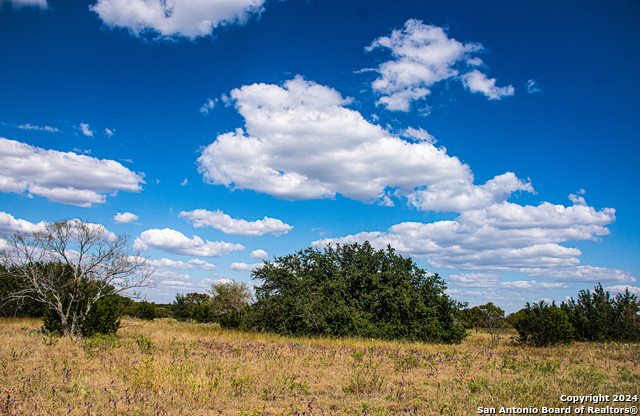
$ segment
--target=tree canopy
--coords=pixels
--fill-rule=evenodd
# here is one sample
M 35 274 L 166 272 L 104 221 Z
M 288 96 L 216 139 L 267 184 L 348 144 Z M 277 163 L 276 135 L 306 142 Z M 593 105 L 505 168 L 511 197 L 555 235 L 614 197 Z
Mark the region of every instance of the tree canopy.
M 437 274 L 431 275 L 417 266 L 412 259 L 399 256 L 390 246 L 386 250 L 375 250 L 369 243 L 329 246 L 322 250 L 310 248 L 282 257 L 277 257 L 252 273 L 253 279 L 263 281 L 255 290 L 256 299 L 247 315 L 247 327 L 284 334 L 307 335 L 353 336 L 377 338 L 451 342 L 460 342 L 466 334 L 465 330 L 457 324 L 454 316 L 461 305 L 444 293 L 445 283 Z

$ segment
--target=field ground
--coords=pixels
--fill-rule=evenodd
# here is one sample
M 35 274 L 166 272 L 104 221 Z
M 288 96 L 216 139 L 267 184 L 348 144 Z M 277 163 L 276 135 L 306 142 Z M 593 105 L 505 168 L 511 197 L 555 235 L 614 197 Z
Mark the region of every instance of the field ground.
M 619 408 L 637 406 L 638 402 L 613 402 L 614 395 L 640 396 L 640 344 L 580 343 L 543 349 L 515 345 L 508 334 L 497 347 L 490 347 L 490 336 L 485 333 L 473 333 L 460 345 L 447 345 L 354 339 L 291 338 L 225 330 L 213 325 L 182 323 L 171 320 L 142 321 L 125 319 L 117 337 L 96 337 L 79 341 L 44 336 L 40 331 L 41 322 L 37 320 L 0 318 L 0 415 L 313 415 L 478 415 L 478 408 L 514 407 L 532 409 L 575 407 L 572 403 L 560 402 L 560 395 L 610 395 L 610 401 L 586 406 Z

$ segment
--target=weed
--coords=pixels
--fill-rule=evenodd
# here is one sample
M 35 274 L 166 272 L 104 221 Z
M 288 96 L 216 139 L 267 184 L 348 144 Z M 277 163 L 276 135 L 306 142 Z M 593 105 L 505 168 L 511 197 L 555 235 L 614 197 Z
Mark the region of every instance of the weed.
M 136 339 L 136 343 L 140 349 L 142 353 L 147 354 L 151 354 L 154 352 L 155 348 L 153 341 L 149 338 L 145 336 L 141 335 L 137 338 Z
M 347 394 L 366 395 L 381 391 L 385 379 L 383 375 L 379 374 L 377 370 L 378 365 L 372 362 L 369 362 L 365 364 L 353 365 L 352 374 L 347 384 L 343 388 L 343 392 Z
M 635 383 L 640 384 L 640 374 L 634 374 L 631 370 L 624 368 L 619 368 L 618 372 L 619 378 L 623 381 L 631 383 Z
M 88 338 L 85 338 L 82 342 L 82 346 L 88 358 L 94 358 L 96 353 L 104 353 L 110 351 L 115 348 L 119 348 L 121 346 L 119 338 L 114 334 L 96 334 Z
M 483 391 L 489 384 L 489 379 L 485 377 L 477 377 L 467 382 L 467 385 L 470 391 L 475 394 Z

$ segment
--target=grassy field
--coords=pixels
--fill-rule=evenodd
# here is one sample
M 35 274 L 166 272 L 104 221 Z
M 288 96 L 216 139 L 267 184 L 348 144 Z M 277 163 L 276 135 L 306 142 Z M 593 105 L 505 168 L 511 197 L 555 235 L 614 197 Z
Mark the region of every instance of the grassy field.
M 627 408 L 638 405 L 637 401 L 613 402 L 614 395 L 640 396 L 640 344 L 578 344 L 541 349 L 516 346 L 507 335 L 497 347 L 491 347 L 488 333 L 472 334 L 460 345 L 388 342 L 357 339 L 338 340 L 282 337 L 222 330 L 218 326 L 181 323 L 170 320 L 143 321 L 125 320 L 116 337 L 96 337 L 82 341 L 46 337 L 40 331 L 40 321 L 0 318 L 0 415 L 366 415 L 478 415 L 478 408 L 494 408 L 498 415 L 501 407 L 536 408 L 541 415 L 543 407 L 564 408 L 575 405 L 560 401 L 561 395 L 610 395 L 610 401 L 585 406 Z

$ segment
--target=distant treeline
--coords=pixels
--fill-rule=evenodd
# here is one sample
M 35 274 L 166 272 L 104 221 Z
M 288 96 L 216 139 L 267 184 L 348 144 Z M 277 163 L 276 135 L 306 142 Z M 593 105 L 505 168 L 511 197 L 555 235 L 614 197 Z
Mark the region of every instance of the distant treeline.
M 640 304 L 637 296 L 630 293 L 628 289 L 614 297 L 599 284 L 592 291 L 582 290 L 576 299 L 571 298 L 558 306 L 554 302 L 550 304 L 543 301 L 533 304 L 527 303 L 524 308 L 505 317 L 504 311 L 491 303 L 471 308 L 463 308 L 457 317 L 467 329 L 476 328 L 485 328 L 492 332 L 504 327 L 513 327 L 519 332 L 519 342 L 537 346 L 543 346 L 559 343 L 570 343 L 574 341 L 620 341 L 635 342 L 640 341 Z
M 460 342 L 468 335 L 465 329 L 486 328 L 496 344 L 505 328 L 515 328 L 519 335 L 518 342 L 539 346 L 577 341 L 640 341 L 640 303 L 637 296 L 627 291 L 613 296 L 599 284 L 592 291 L 582 290 L 578 296 L 558 305 L 541 302 L 527 305 L 519 311 L 506 316 L 503 310 L 491 303 L 470 308 L 446 295 L 444 280 L 417 267 L 413 260 L 397 255 L 391 247 L 386 250 L 375 250 L 367 241 L 363 244 L 341 245 L 320 250 L 311 248 L 275 260 L 254 271 L 253 278 L 262 282 L 252 294 L 247 283 L 230 282 L 214 284 L 208 294 L 198 293 L 177 294 L 173 303 L 165 304 L 134 300 L 114 294 L 100 300 L 83 321 L 82 335 L 88 336 L 94 333 L 115 333 L 120 325 L 120 317 L 125 316 L 151 320 L 157 318 L 171 317 L 177 320 L 219 324 L 224 327 L 302 336 L 352 336 L 368 338 L 399 339 L 454 343 Z M 42 317 L 45 329 L 51 332 L 59 331 L 59 319 L 43 304 L 24 298 L 19 301 L 8 301 L 9 295 L 24 283 L 0 266 L 0 317 Z M 91 282 L 87 282 L 87 290 L 92 290 Z

